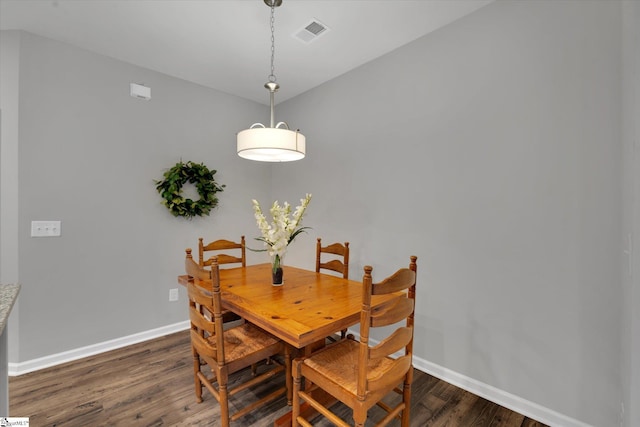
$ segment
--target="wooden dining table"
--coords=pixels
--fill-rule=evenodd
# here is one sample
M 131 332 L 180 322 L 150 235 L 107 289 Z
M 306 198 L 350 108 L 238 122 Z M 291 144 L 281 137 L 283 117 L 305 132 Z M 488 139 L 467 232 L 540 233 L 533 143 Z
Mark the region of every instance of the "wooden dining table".
M 362 299 L 362 282 L 290 266 L 284 266 L 284 283 L 280 286 L 271 285 L 271 265 L 266 263 L 244 267 L 220 269 L 220 283 L 223 308 L 230 310 L 252 323 L 264 329 L 298 349 L 303 349 L 341 330 L 357 324 L 360 319 Z M 372 307 L 376 307 L 396 298 L 392 294 L 372 297 Z M 189 279 L 186 275 L 178 276 L 178 282 L 185 286 Z
M 324 345 L 325 337 L 359 323 L 362 304 L 362 282 L 290 266 L 284 266 L 284 283 L 279 286 L 271 285 L 271 264 L 266 263 L 242 267 L 219 270 L 221 294 L 223 308 L 230 310 L 246 320 L 260 327 L 298 349 L 301 354 L 307 354 Z M 374 296 L 372 298 L 372 308 L 380 307 L 396 299 L 395 295 Z M 285 416 L 275 421 L 275 426 L 290 425 L 290 419 Z M 185 286 L 191 279 L 187 275 L 178 276 L 178 282 Z

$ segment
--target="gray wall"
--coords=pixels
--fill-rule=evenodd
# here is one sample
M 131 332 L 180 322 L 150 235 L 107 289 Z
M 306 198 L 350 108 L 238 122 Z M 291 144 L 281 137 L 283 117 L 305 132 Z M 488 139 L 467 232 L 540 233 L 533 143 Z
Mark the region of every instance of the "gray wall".
M 352 275 L 359 278 L 364 264 L 372 264 L 377 279 L 408 263 L 408 255 L 418 254 L 419 284 L 415 353 L 421 358 L 597 427 L 617 425 L 623 393 L 621 385 L 622 335 L 622 242 L 621 42 L 621 4 L 613 1 L 497 2 L 287 103 L 278 114 L 308 134 L 308 159 L 274 169 L 274 188 L 286 188 L 291 198 L 310 190 L 315 198 L 307 221 L 318 235 L 352 242 Z M 300 253 L 299 263 L 312 257 Z
M 169 303 L 167 290 L 178 287 L 176 277 L 183 269 L 184 247 L 196 247 L 199 235 L 235 238 L 255 230 L 251 207 L 251 198 L 270 194 L 270 167 L 241 160 L 235 153 L 235 133 L 267 114 L 264 106 L 23 32 L 20 37 L 19 168 L 19 222 L 2 229 L 18 232 L 19 280 L 23 286 L 19 302 L 19 361 L 25 361 L 169 325 L 186 320 L 183 302 Z M 201 162 L 218 171 L 216 179 L 227 187 L 220 195 L 220 206 L 210 217 L 189 221 L 171 216 L 155 189 L 154 180 L 181 159 Z M 30 238 L 31 220 L 62 220 L 61 238 Z M 129 83 L 143 83 L 151 88 L 152 100 L 144 101 L 129 96 Z
M 637 419 L 637 408 L 630 408 L 638 395 L 638 291 L 637 280 L 623 278 L 628 269 L 621 247 L 629 228 L 638 229 L 637 215 L 621 220 L 638 198 L 629 182 L 640 168 L 621 159 L 637 134 L 622 133 L 622 117 L 637 117 L 637 100 L 622 108 L 622 3 L 598 1 L 501 1 L 279 106 L 275 114 L 308 135 L 308 158 L 294 164 L 260 165 L 238 159 L 234 152 L 234 133 L 266 115 L 263 106 L 38 37 L 22 33 L 20 49 L 19 183 L 0 181 L 3 194 L 17 184 L 19 192 L 19 220 L 2 228 L 2 247 L 17 251 L 22 292 L 19 302 L 19 354 L 13 361 L 25 361 L 185 320 L 182 304 L 169 303 L 166 296 L 182 266 L 182 251 L 201 235 L 255 236 L 249 199 L 296 201 L 307 192 L 315 194 L 305 223 L 314 228 L 296 241 L 286 263 L 311 267 L 315 236 L 352 242 L 352 277 L 359 277 L 365 264 L 371 264 L 378 279 L 407 264 L 409 254 L 419 255 L 419 286 L 415 351 L 419 358 L 595 426 L 617 426 L 621 402 L 626 402 L 628 427 Z M 152 182 L 179 159 L 203 161 L 219 171 L 218 180 L 229 185 L 212 217 L 188 222 L 171 217 L 160 204 Z M 40 219 L 62 219 L 62 238 L 30 239 L 29 222 Z M 149 103 L 128 97 L 129 82 L 143 82 L 153 89 Z M 637 69 L 626 65 L 627 87 L 637 87 Z M 15 254 L 1 252 L 2 279 Z M 17 249 L 6 243 L 5 231 L 17 229 Z M 10 220 L 6 205 L 0 205 L 0 225 Z
M 640 159 L 636 152 L 640 135 L 640 1 L 624 1 L 623 6 L 623 93 L 623 115 L 622 120 L 624 156 L 623 169 L 624 173 L 623 186 L 624 193 L 623 214 L 623 244 L 628 255 L 624 260 L 623 269 L 623 298 L 624 302 L 623 343 L 623 370 L 622 381 L 625 394 L 624 405 L 626 409 L 625 420 L 628 427 L 640 425 L 640 406 L 636 403 L 640 401 L 640 286 L 638 282 L 640 275 L 640 251 L 633 250 L 634 242 L 640 241 Z
M 18 283 L 18 232 L 17 225 L 19 216 L 18 201 L 18 136 L 19 119 L 18 115 L 19 97 L 19 33 L 7 32 L 0 37 L 0 50 L 1 54 L 0 67 L 0 216 L 0 283 Z M 18 348 L 18 322 L 19 304 L 16 303 L 10 315 L 7 327 L 9 360 L 17 360 Z

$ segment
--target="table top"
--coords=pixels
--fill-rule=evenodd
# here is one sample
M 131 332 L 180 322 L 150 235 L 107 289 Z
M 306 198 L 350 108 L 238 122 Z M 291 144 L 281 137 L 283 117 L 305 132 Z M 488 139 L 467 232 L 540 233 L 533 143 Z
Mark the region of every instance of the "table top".
M 297 348 L 302 348 L 323 339 L 327 336 L 358 323 L 360 319 L 362 299 L 362 283 L 331 275 L 284 265 L 284 283 L 280 286 L 271 285 L 271 265 L 267 263 L 243 267 L 220 270 L 220 286 L 223 306 Z M 393 294 L 372 297 L 372 307 L 378 306 L 396 298 Z M 185 286 L 189 276 L 179 276 L 178 281 Z

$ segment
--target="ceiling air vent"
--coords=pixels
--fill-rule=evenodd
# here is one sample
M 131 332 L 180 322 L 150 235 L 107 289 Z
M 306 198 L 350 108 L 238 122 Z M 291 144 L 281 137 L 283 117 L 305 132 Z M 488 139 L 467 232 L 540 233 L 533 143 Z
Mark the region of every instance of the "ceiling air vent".
M 293 34 L 293 37 L 305 43 L 309 43 L 317 39 L 328 31 L 329 31 L 329 28 L 318 20 L 314 18 L 302 28 Z

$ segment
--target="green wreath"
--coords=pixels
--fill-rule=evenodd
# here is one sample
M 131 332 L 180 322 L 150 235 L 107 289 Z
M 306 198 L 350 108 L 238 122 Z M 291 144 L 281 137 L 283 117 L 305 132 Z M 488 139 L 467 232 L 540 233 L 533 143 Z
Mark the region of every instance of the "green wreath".
M 223 191 L 225 185 L 221 185 L 216 182 L 214 178 L 217 170 L 210 170 L 203 164 L 199 164 L 189 161 L 185 163 L 181 161 L 164 173 L 164 180 L 160 181 L 155 181 L 156 189 L 164 200 L 162 202 L 174 216 L 181 216 L 190 219 L 196 216 L 202 216 L 209 215 L 210 211 L 218 205 L 218 199 L 215 194 Z M 182 186 L 187 183 L 193 183 L 201 199 L 195 201 L 182 197 Z

